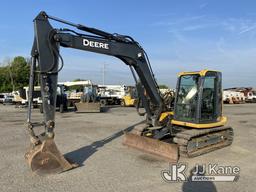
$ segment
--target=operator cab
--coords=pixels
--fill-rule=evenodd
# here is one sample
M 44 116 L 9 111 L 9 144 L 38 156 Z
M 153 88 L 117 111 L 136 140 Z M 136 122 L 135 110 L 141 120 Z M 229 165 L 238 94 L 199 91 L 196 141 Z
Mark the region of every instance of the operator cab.
M 207 70 L 203 70 L 198 72 L 184 72 L 179 74 L 177 86 L 176 91 L 175 104 L 174 115 L 174 119 L 173 124 L 185 125 L 184 123 L 188 126 L 195 124 L 209 124 L 219 122 L 223 119 L 221 112 L 222 104 L 222 97 L 221 76 L 221 72 Z

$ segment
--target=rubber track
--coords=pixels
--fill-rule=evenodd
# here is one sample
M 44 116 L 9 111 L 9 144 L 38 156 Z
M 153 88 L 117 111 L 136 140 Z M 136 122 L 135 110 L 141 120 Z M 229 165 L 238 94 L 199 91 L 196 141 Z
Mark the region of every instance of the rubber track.
M 173 141 L 179 145 L 179 150 L 180 156 L 187 157 L 193 157 L 201 155 L 212 151 L 215 150 L 231 145 L 233 140 L 233 129 L 230 127 L 226 127 L 222 126 L 222 127 L 213 128 L 200 130 L 194 129 L 187 130 L 177 133 L 174 138 Z M 196 139 L 206 135 L 211 136 L 211 134 L 217 133 L 220 132 L 226 132 L 228 136 L 227 138 L 220 142 L 206 146 L 202 148 L 196 148 L 189 152 L 188 153 L 187 147 L 189 143 L 193 142 L 193 139 Z

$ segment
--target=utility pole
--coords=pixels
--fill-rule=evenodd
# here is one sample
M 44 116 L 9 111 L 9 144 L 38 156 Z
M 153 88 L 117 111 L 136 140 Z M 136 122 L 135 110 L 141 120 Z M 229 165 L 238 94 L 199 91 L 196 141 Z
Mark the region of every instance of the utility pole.
M 103 63 L 102 76 L 102 84 L 105 85 L 105 75 L 106 65 L 107 64 Z

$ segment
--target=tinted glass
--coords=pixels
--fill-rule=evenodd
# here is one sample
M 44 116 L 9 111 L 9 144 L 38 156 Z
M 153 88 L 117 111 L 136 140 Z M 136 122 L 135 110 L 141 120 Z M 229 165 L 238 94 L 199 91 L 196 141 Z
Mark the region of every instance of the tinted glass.
M 217 88 L 216 90 L 217 81 L 217 77 L 215 76 L 206 76 L 205 79 L 203 89 L 202 97 L 201 112 L 201 121 L 210 121 L 214 119 L 215 118 L 216 110 L 215 104 L 216 102 L 216 95 Z
M 176 104 L 176 106 L 175 115 L 177 120 L 188 121 L 194 121 L 196 118 L 196 110 L 197 106 L 198 94 L 199 75 L 185 75 L 180 77 L 180 81 Z

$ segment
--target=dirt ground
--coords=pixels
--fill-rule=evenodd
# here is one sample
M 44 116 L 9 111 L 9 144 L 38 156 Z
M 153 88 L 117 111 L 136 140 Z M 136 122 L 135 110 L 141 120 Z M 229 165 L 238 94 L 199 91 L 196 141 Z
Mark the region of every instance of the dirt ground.
M 229 118 L 229 123 L 234 129 L 235 134 L 233 145 L 192 159 L 181 158 L 180 162 L 187 163 L 188 167 L 187 174 L 197 164 L 213 164 L 235 166 L 240 166 L 240 176 L 237 182 L 185 182 L 169 183 L 164 181 L 161 176 L 161 171 L 169 168 L 169 164 L 155 157 L 127 147 L 122 145 L 123 131 L 142 121 L 144 117 L 139 117 L 134 108 L 124 108 L 120 107 L 110 108 L 108 112 L 97 114 L 79 114 L 72 112 L 62 113 L 56 112 L 56 142 L 61 152 L 67 157 L 80 164 L 78 168 L 60 174 L 43 177 L 32 174 L 24 159 L 24 154 L 29 145 L 29 140 L 25 130 L 26 114 L 26 109 L 0 105 L 0 191 L 31 191 L 35 192 L 50 191 L 91 191 L 170 191 L 225 191 L 229 192 L 242 191 L 256 191 L 256 186 L 255 179 L 256 167 L 255 163 L 256 159 L 256 146 L 255 142 L 256 134 L 256 104 L 241 104 L 239 105 L 224 105 L 224 113 Z M 36 121 L 41 121 L 42 117 L 38 109 L 34 109 L 33 119 Z

